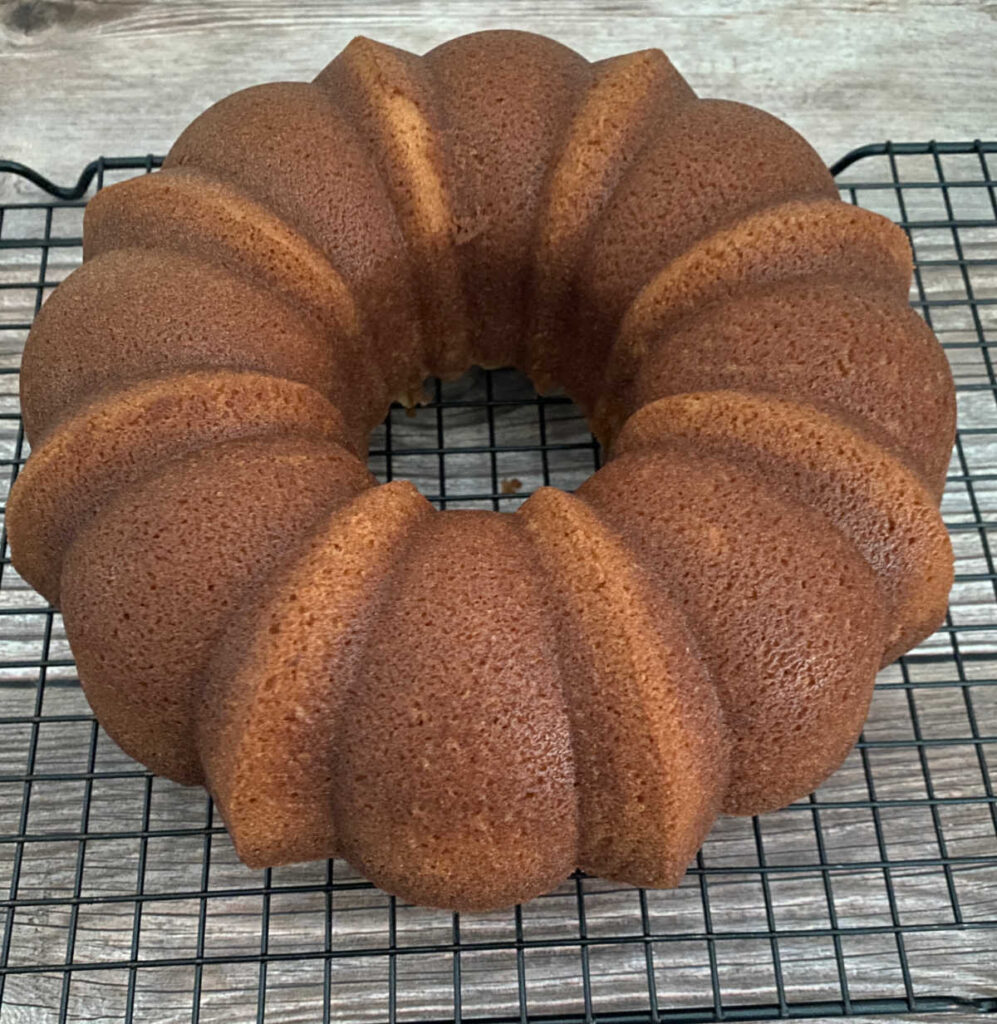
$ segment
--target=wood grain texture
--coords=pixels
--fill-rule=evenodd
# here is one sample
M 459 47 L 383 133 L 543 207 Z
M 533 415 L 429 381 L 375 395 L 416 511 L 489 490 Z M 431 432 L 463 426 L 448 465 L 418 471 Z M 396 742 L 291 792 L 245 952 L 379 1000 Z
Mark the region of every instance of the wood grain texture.
M 395 963 L 399 1019 L 449 1018 L 454 1012 L 454 955 L 411 950 L 454 941 L 451 915 L 398 904 L 395 955 L 388 956 L 390 900 L 363 885 L 344 863 L 296 866 L 264 875 L 241 866 L 202 793 L 148 777 L 93 725 L 75 678 L 60 620 L 40 611 L 0 617 L 0 659 L 28 666 L 0 670 L 0 893 L 5 898 L 20 857 L 9 964 L 51 968 L 7 977 L 0 1024 L 39 1024 L 57 1019 L 64 998 L 68 1021 L 135 1021 L 189 1022 L 194 1004 L 207 1024 L 235 1024 L 256 1018 L 261 986 L 267 1022 L 320 1021 L 327 986 L 332 1021 L 387 1020 L 390 964 Z M 883 671 L 862 749 L 817 793 L 818 810 L 805 801 L 758 822 L 725 818 L 709 838 L 701 864 L 675 892 L 647 894 L 647 944 L 637 891 L 596 880 L 583 882 L 594 1012 L 647 1010 L 649 962 L 662 1009 L 710 1006 L 713 993 L 702 895 L 708 893 L 718 975 L 725 1005 L 776 1002 L 775 956 L 791 1001 L 841 998 L 831 906 L 850 998 L 895 996 L 905 990 L 895 926 L 900 923 L 915 994 L 997 998 L 997 931 L 997 873 L 993 789 L 997 780 L 997 642 L 997 612 L 980 531 L 958 527 L 997 519 L 997 442 L 992 435 L 967 434 L 962 455 L 979 479 L 971 493 L 959 479 L 949 483 L 944 504 L 962 578 L 952 596 L 952 615 L 962 653 L 977 655 L 960 676 L 947 632 L 931 638 L 920 651 L 943 659 Z M 756 0 L 703 3 L 485 3 L 101 2 L 17 0 L 0 4 L 0 152 L 68 181 L 92 155 L 165 151 L 179 130 L 214 98 L 258 81 L 309 78 L 356 33 L 422 51 L 459 32 L 509 25 L 553 34 L 594 59 L 653 44 L 665 48 L 699 91 L 763 105 L 802 129 L 828 161 L 867 140 L 997 136 L 992 85 L 997 5 L 978 2 L 761 3 Z M 478 946 L 516 940 L 512 912 L 461 918 L 461 989 L 465 1016 L 518 1014 L 521 978 L 531 1013 L 583 1013 L 577 890 L 571 883 L 523 908 L 524 955 Z M 915 236 L 926 298 L 938 302 L 934 324 L 952 360 L 960 394 L 963 428 L 997 427 L 976 332 L 997 342 L 997 306 L 971 308 L 949 232 L 925 231 Z M 491 491 L 495 481 L 510 481 L 510 508 L 543 480 L 536 451 L 447 458 L 447 484 L 451 498 Z M 27 244 L 0 252 L 1 324 L 29 323 L 38 297 L 39 250 Z M 395 414 L 393 447 L 423 449 L 435 445 L 437 416 L 423 409 L 415 417 Z M 497 441 L 512 446 L 537 443 L 535 410 L 509 408 L 496 417 Z M 592 470 L 592 452 L 580 447 L 550 453 L 552 482 L 573 488 Z M 487 444 L 487 425 L 478 409 L 446 414 L 449 444 Z M 436 456 L 402 456 L 392 466 L 432 496 L 441 491 Z M 548 442 L 583 444 L 587 431 L 572 409 L 561 406 L 548 421 Z M 44 212 L 8 213 L 0 238 L 39 238 L 45 230 Z M 42 604 L 8 568 L 0 586 L 0 611 Z M 997 229 L 961 232 L 964 258 L 997 258 Z M 985 220 L 994 216 L 986 189 L 955 191 L 959 216 Z M 910 219 L 944 218 L 937 190 L 908 191 Z M 53 248 L 44 275 L 47 290 L 79 263 L 78 248 Z M 0 366 L 16 366 L 26 330 L 0 331 Z M 970 270 L 975 297 L 997 298 L 997 273 L 981 265 Z M 79 234 L 80 210 L 59 210 L 50 226 L 54 237 Z M 16 376 L 0 377 L 0 412 L 16 411 Z M 893 192 L 871 192 L 862 203 L 898 218 Z M 479 374 L 448 386 L 451 397 L 481 396 Z M 38 197 L 32 188 L 3 177 L 0 199 Z M 14 457 L 17 432 L 0 420 L 0 456 Z M 851 179 L 885 179 L 888 168 L 865 162 Z M 126 966 L 198 955 L 202 966 Z M 269 953 L 293 955 L 262 970 L 256 961 L 264 942 Z M 910 179 L 934 179 L 927 161 L 904 166 Z M 52 660 L 37 719 L 40 658 Z M 920 1014 L 902 1019 L 927 1024 L 969 1017 Z M 59 971 L 68 956 L 75 965 L 111 964 L 108 970 Z M 779 939 L 750 937 L 773 923 Z M 30 842 L 14 844 L 23 816 Z M 521 383 L 509 379 L 506 396 L 521 394 Z M 953 894 L 967 928 L 955 924 Z M 877 785 L 873 813 L 867 770 Z M 324 968 L 326 942 L 337 956 Z
M 233 1024 L 254 1018 L 261 982 L 262 912 L 268 906 L 267 950 L 301 957 L 269 964 L 263 983 L 267 1021 L 310 1022 L 320 1019 L 328 979 L 331 1020 L 379 1022 L 387 1018 L 388 969 L 394 959 L 400 1019 L 447 1019 L 454 1011 L 454 956 L 444 952 L 407 952 L 454 941 L 450 914 L 398 904 L 395 957 L 388 956 L 390 901 L 337 861 L 330 881 L 325 864 L 293 866 L 266 875 L 243 868 L 201 792 L 147 776 L 92 724 L 75 679 L 61 622 L 56 616 L 46 645 L 46 615 L 25 613 L 0 620 L 2 659 L 52 660 L 37 723 L 38 669 L 4 669 L 0 681 L 0 721 L 0 756 L 0 841 L 16 835 L 24 812 L 26 827 L 12 934 L 11 967 L 63 964 L 73 934 L 73 964 L 128 964 L 136 937 L 135 1020 L 185 1022 L 198 1002 L 202 1021 Z M 917 995 L 997 996 L 997 933 L 979 926 L 997 920 L 994 814 L 985 786 L 997 784 L 993 747 L 973 740 L 997 736 L 997 655 L 967 664 L 964 687 L 952 660 L 892 666 L 881 674 L 862 749 L 809 801 L 759 820 L 723 819 L 709 838 L 700 864 L 678 890 L 647 895 L 647 922 L 657 998 L 663 1008 L 710 1006 L 712 989 L 701 885 L 708 892 L 717 968 L 725 1005 L 774 1002 L 776 952 L 789 1001 L 839 999 L 841 987 L 830 930 L 832 904 L 849 995 L 856 1000 L 904 992 L 895 924 L 911 930 L 902 939 Z M 646 1009 L 648 963 L 637 891 L 590 879 L 583 884 L 592 1003 L 596 1012 Z M 523 977 L 531 1013 L 583 1013 L 577 891 L 571 883 L 523 907 Z M 465 1016 L 517 1014 L 519 966 L 514 951 L 476 947 L 516 939 L 515 917 L 506 912 L 461 917 L 461 989 Z M 129 971 L 74 971 L 67 996 L 70 1021 L 121 1021 L 128 1005 Z M 63 994 L 62 973 L 10 975 L 0 1018 L 4 1024 L 53 1020 Z M 447 460 L 450 499 L 491 490 L 495 478 L 487 454 Z M 424 408 L 411 417 L 395 413 L 392 442 L 396 453 L 434 446 L 436 413 Z M 495 416 L 496 442 L 511 446 L 536 444 L 535 409 L 508 408 Z M 542 470 L 535 451 L 500 455 L 494 474 L 523 483 L 515 499 L 539 484 Z M 958 585 L 952 607 L 960 622 L 993 622 L 994 600 L 972 582 Z M 550 453 L 553 483 L 573 487 L 592 470 L 591 452 L 578 448 Z M 445 427 L 450 445 L 478 445 L 488 430 L 479 409 L 448 412 Z M 435 457 L 395 455 L 394 472 L 410 476 L 431 496 L 441 492 Z M 586 430 L 571 406 L 551 411 L 547 439 L 554 444 L 585 443 Z M 37 598 L 8 569 L 0 589 L 2 607 L 36 606 Z M 975 532 L 955 534 L 960 573 L 982 569 Z M 967 428 L 997 423 L 992 403 L 967 403 L 961 424 Z M 481 399 L 480 373 L 446 386 L 450 399 Z M 11 885 L 17 844 L 0 842 L 0 894 Z M 981 481 L 976 492 L 982 517 L 992 519 L 997 508 L 993 482 Z M 521 380 L 499 374 L 495 398 L 526 396 Z M 965 487 L 949 484 L 950 523 L 964 518 Z M 203 967 L 148 965 L 201 952 L 209 959 Z M 769 929 L 762 878 L 766 877 L 777 942 L 749 936 Z M 951 269 L 930 293 L 936 298 L 957 293 Z M 973 452 L 978 474 L 997 462 L 990 447 Z M 328 921 L 332 959 L 327 979 L 322 961 Z M 942 654 L 948 641 L 939 634 L 923 650 Z M 995 646 L 964 633 L 979 654 Z M 952 893 L 966 924 L 956 928 Z M 31 277 L 23 259 L 11 273 Z M 957 378 L 972 383 L 975 370 L 963 369 Z M 867 767 L 876 787 L 873 813 Z M 27 806 L 22 781 L 31 773 Z M 918 736 L 939 744 L 919 748 Z
M 698 92 L 761 105 L 802 130 L 828 162 L 866 141 L 982 137 L 997 134 L 993 86 L 997 4 L 976 0 L 839 0 L 821 4 L 791 0 L 714 0 L 690 5 L 661 0 L 606 0 L 599 2 L 513 0 L 497 5 L 472 0 L 444 3 L 374 0 L 369 3 L 283 0 L 204 2 L 197 0 L 4 0 L 0 5 L 0 156 L 25 161 L 60 179 L 73 178 L 80 164 L 95 156 L 165 151 L 182 128 L 208 104 L 234 90 L 264 81 L 312 78 L 354 35 L 365 34 L 421 53 L 452 35 L 479 29 L 510 26 L 550 34 L 594 59 L 650 46 L 663 47 Z

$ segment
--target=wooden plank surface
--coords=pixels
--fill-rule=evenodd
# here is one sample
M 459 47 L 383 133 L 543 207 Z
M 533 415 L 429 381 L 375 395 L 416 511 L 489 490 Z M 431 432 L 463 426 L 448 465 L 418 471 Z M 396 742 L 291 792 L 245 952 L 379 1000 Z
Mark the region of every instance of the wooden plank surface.
M 390 902 L 337 861 L 330 891 L 324 865 L 297 866 L 265 876 L 242 867 L 200 792 L 149 778 L 88 721 L 59 617 L 26 612 L 0 617 L 0 658 L 25 665 L 0 671 L 0 894 L 7 893 L 20 855 L 10 966 L 59 965 L 70 954 L 76 965 L 157 961 L 206 954 L 204 966 L 141 967 L 131 981 L 127 969 L 78 970 L 67 988 L 59 970 L 8 977 L 0 1023 L 21 1024 L 52 1021 L 65 996 L 69 1021 L 120 1021 L 131 1000 L 137 1021 L 187 1021 L 195 1003 L 210 1024 L 237 1024 L 254 1018 L 258 1004 L 263 907 L 269 902 L 268 950 L 305 957 L 269 965 L 263 982 L 268 1022 L 317 1021 L 329 986 L 332 1020 L 380 1022 L 387 1016 Z M 718 976 L 726 1005 L 774 1002 L 776 953 L 790 1002 L 841 998 L 838 952 L 851 999 L 876 998 L 905 991 L 896 925 L 910 930 L 901 941 L 917 996 L 997 997 L 997 936 L 981 926 L 997 919 L 997 872 L 992 793 L 997 712 L 995 633 L 989 629 L 960 635 L 961 653 L 977 656 L 960 669 L 942 632 L 921 649 L 937 659 L 884 670 L 865 734 L 867 743 L 819 792 L 817 811 L 805 800 L 758 823 L 725 818 L 710 837 L 700 866 L 675 893 L 648 893 L 651 967 L 661 1007 L 710 1006 L 712 990 L 701 886 L 708 892 Z M 589 937 L 631 940 L 590 947 L 591 1004 L 598 1010 L 638 1010 L 648 1004 L 647 960 L 639 898 L 630 888 L 593 880 L 583 884 Z M 583 1013 L 576 890 L 571 884 L 523 908 L 524 941 L 564 946 L 527 946 L 521 966 L 530 1010 L 536 1013 Z M 397 906 L 396 987 L 400 1019 L 445 1018 L 453 1013 L 454 959 L 450 953 L 406 953 L 404 949 L 451 943 L 453 922 L 447 913 Z M 971 388 L 987 380 L 977 348 L 961 348 L 976 332 L 962 277 L 945 239 L 931 234 L 919 247 L 928 299 L 937 303 L 935 326 L 952 355 L 957 383 Z M 473 949 L 461 956 L 463 1010 L 468 1016 L 518 1013 L 519 962 L 510 950 Z M 963 482 L 949 482 L 944 509 L 952 526 L 997 518 L 997 447 L 991 435 L 966 435 L 963 451 L 976 475 L 974 511 Z M 953 592 L 952 619 L 961 624 L 997 624 L 993 588 L 972 578 L 988 570 L 977 530 L 956 531 L 957 572 L 970 577 Z M 41 268 L 38 247 L 0 249 L 0 282 L 22 285 L 0 291 L 0 323 L 24 323 L 32 318 Z M 436 414 L 427 409 L 394 415 L 393 448 L 425 450 L 436 442 Z M 462 916 L 461 937 L 466 944 L 508 943 L 517 936 L 512 913 Z M 448 461 L 450 497 L 492 489 L 492 468 L 486 455 Z M 511 446 L 536 444 L 536 415 L 530 408 L 496 414 L 496 441 Z M 580 448 L 550 455 L 553 483 L 571 488 L 592 470 L 591 452 Z M 494 472 L 531 490 L 542 480 L 535 451 L 504 456 Z M 964 429 L 997 427 L 991 393 L 968 391 L 960 409 Z M 449 444 L 480 444 L 485 426 L 479 411 L 465 410 L 445 422 Z M 395 459 L 395 472 L 411 476 L 428 495 L 441 490 L 436 458 Z M 583 444 L 587 431 L 569 407 L 549 413 L 548 441 Z M 2 239 L 39 237 L 45 230 L 44 210 L 7 213 Z M 0 611 L 41 604 L 8 568 L 0 585 Z M 968 259 L 997 257 L 997 230 L 963 232 Z M 54 285 L 79 262 L 77 247 L 51 249 L 45 280 Z M 49 228 L 56 238 L 78 233 L 79 209 L 58 210 Z M 465 400 L 482 395 L 480 373 L 449 385 L 447 395 Z M 932 217 L 932 193 L 912 189 L 908 214 L 918 220 Z M 15 365 L 24 330 L 1 331 L 3 363 Z M 974 187 L 975 206 L 961 198 L 967 219 L 987 217 L 987 190 Z M 0 413 L 15 410 L 14 377 L 1 377 Z M 0 420 L 0 457 L 14 455 L 17 432 Z M 997 273 L 974 275 L 977 294 L 997 297 Z M 502 376 L 497 398 L 524 394 L 522 384 Z M 40 716 L 36 718 L 40 658 L 49 662 Z M 854 178 L 881 178 L 882 165 L 857 166 Z M 889 192 L 861 194 L 889 214 Z M 336 958 L 323 973 L 327 921 Z M 931 165 L 914 162 L 911 179 L 929 178 Z M 17 852 L 22 815 L 29 841 Z M 766 934 L 771 920 L 780 936 L 775 945 Z M 27 803 L 23 782 L 29 770 L 33 779 Z M 928 276 L 928 260 L 945 264 Z M 878 805 L 869 807 L 871 777 Z
M 703 3 L 453 3 L 16 2 L 0 3 L 0 152 L 68 181 L 91 156 L 164 151 L 184 124 L 213 99 L 257 81 L 310 77 L 357 32 L 421 51 L 461 31 L 507 25 L 547 32 L 594 58 L 655 44 L 664 47 L 700 92 L 755 102 L 792 121 L 829 161 L 853 146 L 873 140 L 994 136 L 995 6 L 978 2 Z M 333 1021 L 387 1020 L 388 968 L 394 959 L 401 1019 L 453 1014 L 454 957 L 444 953 L 370 954 L 389 945 L 389 901 L 337 862 L 330 896 L 324 864 L 281 869 L 268 879 L 241 866 L 199 792 L 148 778 L 87 720 L 61 627 L 41 613 L 0 618 L 1 660 L 54 660 L 37 720 L 38 669 L 7 669 L 0 674 L 0 720 L 0 754 L 0 839 L 18 833 L 23 817 L 31 843 L 0 843 L 0 894 L 5 895 L 21 856 L 10 965 L 61 964 L 75 934 L 74 963 L 185 958 L 204 951 L 204 966 L 78 971 L 67 988 L 60 970 L 8 977 L 0 1024 L 54 1021 L 64 999 L 70 1021 L 119 1021 L 132 1005 L 135 1021 L 187 1021 L 199 1001 L 202 1023 L 233 1024 L 255 1018 L 261 981 L 259 964 L 212 961 L 260 953 L 262 909 L 269 902 L 268 949 L 304 958 L 273 963 L 264 980 L 266 1021 L 319 1021 L 328 985 Z M 662 1008 L 709 1005 L 712 991 L 700 886 L 705 881 L 718 940 L 713 947 L 726 1005 L 775 1002 L 774 957 L 778 959 L 791 1000 L 841 998 L 828 896 L 841 934 L 840 956 L 853 1000 L 904 991 L 896 923 L 913 930 L 901 940 L 917 993 L 997 997 L 997 940 L 979 925 L 997 920 L 994 818 L 986 787 L 994 785 L 995 748 L 973 738 L 997 736 L 997 615 L 991 586 L 968 580 L 953 594 L 954 621 L 996 627 L 962 636 L 962 651 L 985 659 L 967 663 L 963 687 L 947 635 L 936 636 L 923 650 L 944 660 L 884 671 L 866 734 L 868 742 L 820 792 L 819 820 L 807 802 L 752 823 L 727 818 L 709 838 L 702 865 L 676 892 L 649 894 L 650 964 Z M 528 946 L 521 965 L 510 951 L 482 949 L 460 957 L 466 1015 L 517 1014 L 520 975 L 533 1013 L 583 1013 L 576 889 L 570 884 L 523 909 L 525 942 L 566 942 L 565 947 Z M 594 880 L 583 884 L 589 936 L 635 940 L 590 947 L 591 1002 L 595 1012 L 647 1008 L 647 949 L 636 891 Z M 35 309 L 38 249 L 0 249 L 0 282 L 25 284 L 0 293 L 0 323 L 27 322 Z M 935 328 L 957 347 L 977 332 L 957 265 L 927 277 L 928 298 L 949 304 Z M 451 943 L 454 926 L 449 914 L 398 906 L 396 941 L 401 948 Z M 976 511 L 963 484 L 950 484 L 944 511 L 950 524 L 997 518 L 997 482 L 984 480 L 975 488 Z M 514 916 L 466 914 L 461 923 L 464 943 L 507 943 L 516 937 Z M 490 489 L 488 459 L 449 463 L 452 494 Z M 427 410 L 396 422 L 394 445 L 432 446 L 436 416 Z M 960 574 L 988 571 L 976 530 L 954 533 Z M 994 438 L 977 434 L 964 448 L 974 474 L 993 475 L 997 462 Z M 997 425 L 989 392 L 969 393 L 961 408 L 963 427 Z M 977 349 L 951 350 L 957 381 L 972 387 L 988 380 Z M 570 487 L 590 471 L 591 454 L 579 449 L 554 466 L 555 482 Z M 0 586 L 0 610 L 40 603 L 8 569 Z M 531 489 L 540 479 L 534 456 L 504 461 L 498 474 Z M 39 236 L 44 216 L 26 210 L 5 222 L 3 238 Z M 497 425 L 507 443 L 535 441 L 535 424 L 512 415 Z M 45 275 L 49 286 L 73 269 L 79 251 L 54 248 Z M 771 920 L 782 934 L 777 943 L 745 935 L 769 928 L 758 850 L 767 858 Z M 966 257 L 997 256 L 995 233 L 965 233 Z M 0 364 L 15 366 L 24 331 L 0 331 Z M 439 489 L 434 464 L 411 461 L 408 474 L 429 494 Z M 451 443 L 480 440 L 481 418 L 449 423 Z M 932 235 L 921 240 L 921 258 L 946 260 L 952 241 Z M 584 441 L 583 425 L 554 413 L 557 439 Z M 932 217 L 936 193 L 911 193 L 909 215 Z M 34 781 L 27 807 L 22 782 L 33 749 L 35 776 L 58 775 L 61 781 Z M 331 908 L 331 947 L 355 954 L 321 966 Z M 35 195 L 27 186 L 2 179 L 0 200 Z M 0 378 L 0 411 L 14 410 L 13 377 Z M 52 233 L 74 234 L 78 211 L 61 211 Z M 974 276 L 976 295 L 997 296 L 997 278 Z M 0 425 L 0 446 L 9 458 L 16 443 L 8 422 Z M 895 217 L 890 194 L 863 197 Z M 875 781 L 880 831 L 869 805 L 869 773 Z M 981 204 L 965 213 L 987 217 L 987 193 L 974 189 Z M 819 869 L 818 834 L 830 869 Z M 954 1018 L 919 1013 L 920 1024 Z M 966 928 L 955 927 L 953 893 Z M 943 741 L 924 749 L 917 736 Z
M 805 134 L 828 161 L 866 141 L 983 137 L 997 135 L 995 7 L 982 0 L 833 0 L 821 4 L 794 0 L 707 0 L 703 3 L 625 0 L 581 4 L 576 0 L 428 3 L 410 0 L 215 2 L 5 0 L 0 6 L 0 156 L 23 160 L 62 180 L 73 177 L 80 164 L 97 155 L 164 152 L 185 124 L 211 102 L 239 88 L 269 80 L 310 78 L 356 33 L 422 52 L 454 34 L 482 28 L 512 26 L 551 34 L 593 59 L 653 45 L 665 49 L 699 92 L 758 104 L 785 118 Z

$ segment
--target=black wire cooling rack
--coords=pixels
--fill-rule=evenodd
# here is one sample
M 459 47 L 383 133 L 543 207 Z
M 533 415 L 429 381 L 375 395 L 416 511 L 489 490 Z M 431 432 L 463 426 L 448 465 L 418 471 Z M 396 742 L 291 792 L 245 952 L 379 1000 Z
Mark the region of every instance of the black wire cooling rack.
M 5 557 L 0 568 L 0 1005 L 0 1021 L 321 1021 L 658 1022 L 950 1012 L 962 1018 L 997 1010 L 997 582 L 993 553 L 997 529 L 997 184 L 989 167 L 997 142 L 867 145 L 834 166 L 844 198 L 888 215 L 907 228 L 918 268 L 912 300 L 945 344 L 958 383 L 960 429 L 942 508 L 957 554 L 957 580 L 945 626 L 920 647 L 880 675 L 868 728 L 844 767 L 820 791 L 776 814 L 721 821 L 677 891 L 649 892 L 579 876 L 547 896 L 504 913 L 456 915 L 409 906 L 376 890 L 338 861 L 254 873 L 240 865 L 206 795 L 148 775 L 102 735 L 82 698 L 60 618 L 20 580 Z M 598 465 L 599 451 L 574 407 L 564 398 L 539 399 L 522 377 L 500 370 L 429 388 L 430 401 L 413 416 L 394 409 L 372 445 L 372 467 L 381 477 L 408 476 L 441 506 L 512 508 L 541 483 L 573 488 Z M 60 189 L 28 169 L 1 164 L 0 231 L 0 451 L 4 493 L 27 453 L 18 413 L 16 373 L 24 337 L 45 295 L 79 263 L 82 208 L 91 190 L 158 165 L 149 158 L 95 160 L 74 187 Z

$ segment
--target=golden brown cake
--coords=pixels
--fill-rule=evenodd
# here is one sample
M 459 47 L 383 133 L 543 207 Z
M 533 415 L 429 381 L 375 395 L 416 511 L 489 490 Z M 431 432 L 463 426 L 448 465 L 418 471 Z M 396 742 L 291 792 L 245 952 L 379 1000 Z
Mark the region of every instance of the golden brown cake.
M 341 855 L 388 891 L 418 902 L 460 909 L 502 907 L 552 888 L 575 868 L 642 886 L 676 885 L 718 813 L 753 814 L 800 798 L 839 766 L 861 731 L 878 667 L 918 643 L 941 622 L 952 577 L 952 555 L 938 508 L 955 427 L 953 382 L 937 339 L 907 305 L 912 260 L 904 233 L 881 217 L 843 203 L 816 152 L 780 120 L 732 101 L 698 99 L 664 55 L 652 49 L 592 63 L 555 41 L 521 32 L 484 32 L 449 41 L 423 57 L 357 38 L 311 83 L 275 83 L 242 91 L 214 105 L 183 132 L 159 173 L 105 188 L 86 209 L 83 266 L 56 290 L 38 316 L 23 357 L 20 394 L 32 453 L 11 494 L 7 520 L 15 567 L 62 612 L 85 692 L 103 726 L 127 752 L 166 777 L 209 787 L 244 862 L 255 867 Z M 512 514 L 437 511 L 407 482 L 378 485 L 364 467 L 367 437 L 394 399 L 411 402 L 427 375 L 457 375 L 473 364 L 518 366 L 543 389 L 559 383 L 583 407 L 608 454 L 606 464 L 573 495 L 544 487 Z

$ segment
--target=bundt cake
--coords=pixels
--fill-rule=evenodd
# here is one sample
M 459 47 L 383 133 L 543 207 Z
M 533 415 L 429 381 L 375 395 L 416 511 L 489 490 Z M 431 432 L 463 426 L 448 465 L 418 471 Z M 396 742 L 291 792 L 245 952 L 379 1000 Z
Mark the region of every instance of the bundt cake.
M 83 263 L 44 304 L 26 345 L 20 384 L 31 455 L 10 497 L 8 521 L 14 566 L 62 612 L 86 696 L 112 738 L 158 774 L 210 788 L 242 859 L 252 867 L 342 855 L 382 888 L 417 902 L 461 909 L 505 906 L 552 888 L 575 869 L 644 886 L 676 885 L 718 813 L 754 814 L 803 796 L 840 764 L 861 731 L 877 670 L 940 624 L 952 578 L 952 552 L 938 510 L 955 424 L 953 383 L 940 345 L 907 304 L 912 259 L 903 232 L 881 217 L 841 202 L 828 171 L 807 143 L 778 119 L 736 102 L 699 99 L 657 49 L 592 63 L 546 37 L 502 30 L 455 38 L 421 57 L 360 37 L 311 82 L 253 87 L 218 102 L 184 130 L 159 172 L 103 189 L 86 208 Z M 519 367 L 542 389 L 559 384 L 583 407 L 609 458 L 575 495 L 544 487 L 512 514 L 437 511 L 406 481 L 379 485 L 364 466 L 367 437 L 394 399 L 413 402 L 426 375 L 455 376 L 474 364 Z

